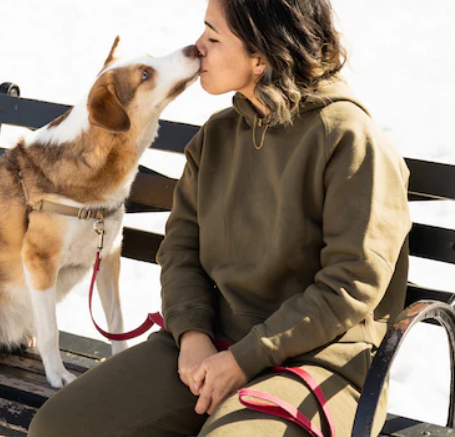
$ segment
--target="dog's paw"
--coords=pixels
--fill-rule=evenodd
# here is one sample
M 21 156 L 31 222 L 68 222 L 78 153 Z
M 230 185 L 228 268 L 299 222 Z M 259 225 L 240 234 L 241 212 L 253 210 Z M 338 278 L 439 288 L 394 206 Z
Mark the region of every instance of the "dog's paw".
M 69 384 L 70 383 L 76 379 L 76 376 L 69 372 L 65 369 L 60 370 L 62 371 L 56 372 L 50 372 L 46 374 L 47 379 L 50 385 L 55 388 L 62 388 L 64 384 L 65 385 Z
M 125 341 L 113 341 L 112 344 L 112 355 L 118 354 L 118 353 L 123 351 L 128 348 L 127 342 Z

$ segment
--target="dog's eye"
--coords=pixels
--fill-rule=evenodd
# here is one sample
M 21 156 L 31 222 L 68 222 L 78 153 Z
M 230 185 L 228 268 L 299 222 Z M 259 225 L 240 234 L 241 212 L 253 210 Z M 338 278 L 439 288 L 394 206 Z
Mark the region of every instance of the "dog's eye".
M 148 71 L 144 71 L 142 76 L 142 80 L 145 81 L 149 76 L 149 75 Z

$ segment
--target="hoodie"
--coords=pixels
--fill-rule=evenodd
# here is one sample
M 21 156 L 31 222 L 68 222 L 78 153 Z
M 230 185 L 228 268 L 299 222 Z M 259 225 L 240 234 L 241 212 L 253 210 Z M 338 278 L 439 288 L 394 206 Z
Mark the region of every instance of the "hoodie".
M 404 161 L 373 121 L 367 110 L 358 102 L 345 82 L 338 76 L 321 83 L 314 96 L 305 101 L 292 126 L 268 126 L 247 99 L 238 94 L 234 96 L 233 107 L 213 115 L 185 148 L 187 163 L 174 192 L 174 203 L 157 259 L 162 268 L 162 300 L 165 323 L 178 344 L 181 334 L 190 329 L 202 330 L 211 337 L 231 342 L 230 350 L 249 380 L 268 367 L 279 365 L 292 358 L 309 356 L 335 343 L 362 343 L 376 348 L 386 333 L 387 325 L 403 309 L 407 278 L 408 252 L 406 241 L 411 225 L 407 200 L 408 170 Z

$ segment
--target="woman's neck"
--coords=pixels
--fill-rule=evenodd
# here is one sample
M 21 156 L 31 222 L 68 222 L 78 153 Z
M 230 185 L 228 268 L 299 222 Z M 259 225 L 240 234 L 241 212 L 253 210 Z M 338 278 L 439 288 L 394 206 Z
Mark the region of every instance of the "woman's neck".
M 270 111 L 267 107 L 258 100 L 254 95 L 254 90 L 250 92 L 245 92 L 245 90 L 241 90 L 243 91 L 237 91 L 241 94 L 247 99 L 249 100 L 255 109 L 261 117 L 265 117 L 265 116 L 269 115 Z
M 269 115 L 270 111 L 266 106 L 261 103 L 254 97 L 250 97 L 249 99 L 259 114 L 260 115 L 264 117 Z

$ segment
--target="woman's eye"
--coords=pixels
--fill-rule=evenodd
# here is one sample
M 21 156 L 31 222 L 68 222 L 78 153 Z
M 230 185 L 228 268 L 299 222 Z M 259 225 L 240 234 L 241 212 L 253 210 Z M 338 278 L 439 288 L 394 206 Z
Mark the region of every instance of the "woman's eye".
M 218 43 L 219 41 L 215 39 L 211 38 L 209 38 L 209 42 L 214 43 Z
M 149 74 L 147 71 L 144 71 L 142 76 L 142 80 L 144 81 L 148 78 Z

